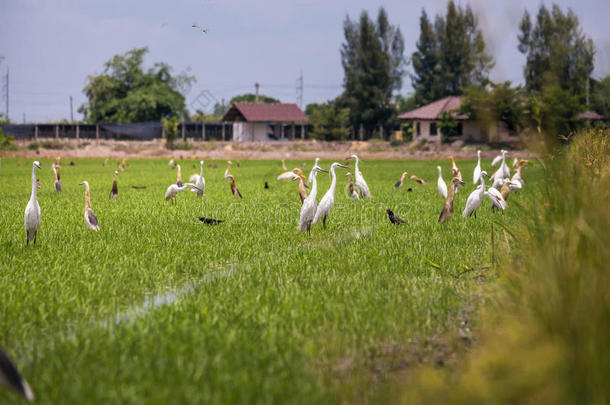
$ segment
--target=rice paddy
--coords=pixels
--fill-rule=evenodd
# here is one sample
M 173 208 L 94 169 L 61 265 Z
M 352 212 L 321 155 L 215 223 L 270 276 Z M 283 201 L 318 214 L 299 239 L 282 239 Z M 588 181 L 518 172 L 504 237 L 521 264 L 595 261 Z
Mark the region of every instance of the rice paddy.
M 327 403 L 365 401 L 374 387 L 358 384 L 364 360 L 386 342 L 416 342 L 457 329 L 459 313 L 480 303 L 483 288 L 494 281 L 490 225 L 520 220 L 519 199 L 536 184 L 537 168 L 526 168 L 527 187 L 510 197 L 505 215 L 492 212 L 486 198 L 476 218 L 462 219 L 461 212 L 473 186 L 470 182 L 476 161 L 457 161 L 467 185 L 456 196 L 454 217 L 446 224 L 436 223 L 444 202 L 436 190 L 436 166 L 441 164 L 445 180 L 449 181 L 449 161 L 361 161 L 360 167 L 374 198 L 357 201 L 348 199 L 346 169 L 337 169 L 337 195 L 325 229 L 319 224 L 313 226 L 311 236 L 297 231 L 300 205 L 296 182 L 276 182 L 275 177 L 283 171 L 279 161 L 242 161 L 231 169 L 243 199 L 234 198 L 224 178 L 224 160 L 215 169 L 204 166 L 205 194 L 201 200 L 188 190 L 177 195 L 175 205 L 164 200 L 165 189 L 177 179 L 165 160 L 131 160 L 129 167 L 118 175 L 118 200 L 108 199 L 116 163 L 103 167 L 103 159 L 73 159 L 75 166 L 61 165 L 63 192 L 55 193 L 50 160 L 41 160 L 39 200 L 42 212 L 37 244 L 26 247 L 22 214 L 31 191 L 31 159 L 3 159 L 0 171 L 0 286 L 0 345 L 7 350 L 33 388 L 38 403 Z M 92 208 L 100 223 L 100 232 L 88 230 L 84 222 L 84 189 L 77 184 L 85 180 L 90 183 Z M 392 187 L 404 170 L 429 181 L 425 186 L 408 179 L 398 191 Z M 199 170 L 199 161 L 181 161 L 183 180 Z M 318 174 L 318 201 L 331 183 L 326 173 Z M 402 226 L 391 225 L 385 212 L 389 208 L 407 223 Z M 0 403 L 21 403 L 15 394 L 1 389 Z M 226 221 L 213 227 L 198 222 L 199 215 Z M 287 161 L 288 168 L 297 167 L 304 161 Z M 322 161 L 320 165 L 327 169 L 332 162 Z M 482 165 L 492 174 L 488 160 Z

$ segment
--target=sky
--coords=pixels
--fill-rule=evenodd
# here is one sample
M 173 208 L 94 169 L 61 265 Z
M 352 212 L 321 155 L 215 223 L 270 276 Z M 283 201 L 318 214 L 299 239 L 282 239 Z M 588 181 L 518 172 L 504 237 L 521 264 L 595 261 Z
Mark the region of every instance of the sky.
M 50 122 L 70 118 L 70 99 L 72 95 L 74 120 L 83 119 L 77 108 L 87 101 L 83 91 L 88 75 L 100 74 L 106 61 L 133 48 L 148 47 L 144 65 L 149 68 L 156 62 L 167 62 L 175 73 L 193 74 L 198 81 L 184 92 L 189 110 L 210 110 L 215 102 L 227 101 L 235 95 L 254 91 L 254 83 L 260 83 L 260 93 L 277 98 L 284 102 L 297 102 L 297 79 L 303 74 L 303 104 L 328 101 L 341 93 L 343 76 L 339 50 L 344 39 L 342 28 L 346 16 L 356 19 L 364 9 L 375 17 L 380 6 L 386 7 L 391 23 L 400 27 L 405 40 L 405 56 L 409 60 L 419 35 L 419 18 L 424 8 L 430 17 L 446 10 L 446 0 L 377 1 L 369 0 L 107 0 L 0 0 L 0 112 L 5 113 L 6 105 L 4 88 L 7 69 L 9 73 L 9 118 L 15 122 Z M 497 62 L 490 75 L 492 80 L 523 83 L 522 73 L 525 57 L 517 51 L 518 24 L 526 8 L 534 16 L 541 1 L 515 0 L 457 0 L 460 5 L 470 5 L 476 14 L 490 52 Z M 610 1 L 557 1 L 563 11 L 570 7 L 578 16 L 585 33 L 594 40 L 597 50 L 594 78 L 610 75 Z M 411 81 L 406 76 L 401 94 L 412 92 Z M 190 26 L 194 23 L 206 28 L 207 34 Z

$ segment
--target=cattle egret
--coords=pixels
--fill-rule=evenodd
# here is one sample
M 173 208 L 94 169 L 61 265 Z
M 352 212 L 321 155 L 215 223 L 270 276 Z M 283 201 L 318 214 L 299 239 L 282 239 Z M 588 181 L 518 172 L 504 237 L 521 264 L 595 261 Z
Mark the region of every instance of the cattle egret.
M 97 231 L 99 230 L 99 225 L 98 221 L 91 208 L 90 193 L 89 183 L 87 181 L 83 181 L 83 182 L 79 184 L 85 186 L 85 205 L 84 216 L 87 227 L 90 229 Z
M 111 199 L 116 199 L 118 196 L 118 190 L 117 181 L 118 173 L 116 170 L 114 173 L 113 185 L 109 195 L 110 200 Z
M 176 184 L 180 187 L 183 185 L 182 180 L 181 172 L 181 168 L 180 164 L 178 164 L 176 165 L 177 169 L 177 179 Z
M 61 192 L 61 187 L 62 187 L 61 183 L 60 174 L 60 166 L 55 163 L 52 164 L 52 168 L 54 175 L 54 184 L 56 192 Z
M 229 174 L 228 178 L 231 182 L 230 186 L 232 194 L 237 198 L 242 198 L 242 196 L 238 189 L 237 189 L 234 177 L 233 176 Z
M 296 180 L 300 177 L 293 171 L 287 171 L 277 176 L 276 180 L 280 181 L 282 180 L 289 181 Z
M 348 172 L 346 175 L 348 178 L 348 189 L 350 197 L 357 200 L 359 199 L 359 195 L 355 189 L 354 186 L 351 173 Z
M 282 166 L 283 170 L 285 170 L 286 172 L 287 168 L 285 162 L 285 160 L 283 159 L 280 161 L 282 162 Z
M 328 190 L 321 200 L 316 211 L 312 224 L 316 224 L 321 217 L 323 220 L 323 228 L 325 228 L 326 219 L 332 208 L 334 204 L 336 185 L 336 178 L 335 169 L 338 167 L 345 168 L 347 169 L 348 167 L 335 162 L 331 166 L 329 171 L 331 179 L 331 184 Z
M 371 194 L 368 186 L 362 175 L 362 174 L 359 170 L 359 159 L 357 155 L 353 154 L 347 159 L 355 159 L 355 165 L 354 182 L 360 193 L 361 197 L 366 198 L 370 198 Z
M 400 188 L 403 184 L 405 178 L 407 174 L 407 172 L 403 172 L 398 182 L 395 183 L 394 188 L 396 189 Z
M 512 167 L 515 168 L 519 161 L 519 160 L 516 156 L 513 160 L 513 162 Z
M 498 190 L 494 188 L 489 188 L 485 193 L 485 194 L 491 201 L 493 205 L 492 208 L 495 207 L 501 209 L 502 213 L 506 207 L 506 202 L 499 191 Z
M 313 179 L 313 167 L 314 167 L 318 166 L 319 168 L 318 164 L 320 160 L 320 158 L 316 158 L 315 161 L 314 165 L 311 170 L 308 177 L 308 183 L 311 184 Z
M 508 199 L 508 196 L 512 190 L 519 189 L 523 188 L 522 187 L 521 183 L 517 181 L 507 180 L 503 185 L 501 190 L 500 193 L 505 201 Z
M 458 186 L 463 186 L 464 182 L 460 180 L 456 175 L 450 182 L 445 204 L 440 214 L 438 222 L 442 223 L 446 222 L 450 220 L 453 214 L 453 202 L 455 193 L 457 190 Z
M 502 150 L 501 158 L 501 162 L 500 166 L 496 171 L 490 178 L 491 179 L 495 180 L 499 178 L 499 179 L 503 179 L 509 177 L 510 177 L 510 170 L 505 161 L 507 152 L 506 150 Z
M 452 155 L 451 157 L 450 155 L 450 160 L 452 164 L 452 169 L 454 172 L 454 177 L 458 177 L 459 180 L 462 181 L 462 176 L 460 171 L 455 162 L 455 160 Z
M 473 173 L 473 184 L 477 184 L 479 182 L 479 178 L 481 174 L 481 151 L 477 149 L 477 153 L 478 161 Z
M 183 191 L 190 187 L 195 188 L 197 188 L 194 184 L 190 183 L 185 183 L 185 184 L 181 186 L 177 186 L 176 184 L 172 184 L 168 187 L 166 191 L 165 196 L 166 201 L 170 200 L 171 199 L 175 199 L 175 198 L 178 193 Z
M 230 168 L 232 163 L 229 159 L 227 162 L 227 167 L 224 174 L 224 178 L 228 180 L 231 175 L 230 172 Z
M 485 193 L 485 185 L 484 178 L 488 174 L 483 170 L 479 175 L 481 185 L 470 194 L 467 200 L 465 208 L 462 215 L 465 218 L 470 215 L 474 214 L 476 219 L 476 211 L 482 203 Z
M 108 165 L 108 163 L 109 159 L 107 158 L 106 158 L 103 163 L 102 166 L 104 167 Z
M 34 161 L 32 169 L 32 190 L 30 199 L 25 209 L 24 221 L 26 234 L 26 247 L 32 239 L 36 243 L 37 232 L 40 220 L 41 210 L 37 199 L 36 172 L 36 168 L 41 168 L 41 167 L 38 161 Z
M 519 183 L 519 185 L 521 185 L 525 183 L 524 179 L 522 177 L 522 170 L 525 165 L 527 165 L 528 161 L 523 159 L 518 162 L 518 163 L 515 169 L 515 173 L 511 179 L 512 182 Z M 518 188 L 522 188 L 520 187 L 515 187 Z
M 0 386 L 2 386 L 13 390 L 25 398 L 28 402 L 32 402 L 34 399 L 34 395 L 32 390 L 26 380 L 22 378 L 15 365 L 3 350 L 0 347 Z
M 173 169 L 177 168 L 176 167 L 176 164 L 174 160 L 175 159 L 171 159 L 169 162 L 169 166 Z
M 313 170 L 312 184 L 311 191 L 308 197 L 304 200 L 301 208 L 299 221 L 299 225 L 298 229 L 301 231 L 307 230 L 308 236 L 310 235 L 310 228 L 316 212 L 317 206 L 316 196 L 317 192 L 317 179 L 316 179 L 318 171 L 326 172 L 328 171 L 322 169 L 318 166 L 314 166 Z
M 405 221 L 398 217 L 389 209 L 387 209 L 386 212 L 388 215 L 389 219 L 392 224 L 400 225 L 405 224 Z
M 203 217 L 199 217 L 198 220 L 203 223 L 209 225 L 213 225 L 218 224 L 224 222 L 223 220 L 216 219 Z
M 195 184 L 196 188 L 191 188 L 191 191 L 196 193 L 198 197 L 202 197 L 205 189 L 205 180 L 203 176 L 203 170 L 204 162 L 202 159 L 200 162 L 200 174 L 191 176 L 192 181 L 191 182 Z
M 293 181 L 297 181 L 299 182 L 298 187 L 299 191 L 299 195 L 302 203 L 307 197 L 307 193 L 306 188 L 304 182 L 305 177 L 300 170 L 298 171 L 301 173 L 297 174 L 295 172 L 295 177 L 291 180 Z M 294 169 L 297 170 L 299 169 Z
M 413 175 L 409 178 L 423 185 L 427 184 L 428 183 L 424 180 L 414 175 Z
M 442 173 L 441 168 L 440 166 L 437 166 L 438 173 L 437 188 L 439 193 L 442 197 L 446 199 L 447 197 L 447 186 L 445 182 L 442 177 Z

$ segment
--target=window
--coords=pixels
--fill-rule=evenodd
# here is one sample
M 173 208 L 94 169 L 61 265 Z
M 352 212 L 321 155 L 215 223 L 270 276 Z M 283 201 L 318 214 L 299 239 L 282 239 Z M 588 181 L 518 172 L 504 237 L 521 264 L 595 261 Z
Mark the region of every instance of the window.
M 432 122 L 434 123 L 430 123 L 430 135 L 433 136 L 437 135 L 437 127 L 436 123 Z
M 417 136 L 420 136 L 421 135 L 421 131 L 420 122 L 417 122 L 416 125 L 416 132 Z

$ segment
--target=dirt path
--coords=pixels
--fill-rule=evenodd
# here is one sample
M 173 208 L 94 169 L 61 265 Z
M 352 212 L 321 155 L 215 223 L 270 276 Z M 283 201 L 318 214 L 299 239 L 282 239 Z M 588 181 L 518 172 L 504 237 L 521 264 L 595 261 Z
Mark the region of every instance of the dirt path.
M 342 159 L 354 153 L 365 159 L 430 159 L 443 158 L 452 155 L 458 159 L 476 159 L 476 150 L 481 148 L 483 157 L 492 158 L 498 154 L 498 149 L 492 149 L 487 145 L 465 145 L 459 141 L 451 145 L 422 144 L 414 142 L 393 146 L 388 142 L 379 141 L 361 142 L 331 142 L 309 141 L 279 142 L 188 142 L 189 150 L 178 149 L 168 150 L 161 141 L 102 141 L 50 140 L 40 142 L 38 150 L 34 149 L 30 142 L 24 141 L 14 142 L 18 149 L 9 151 L 1 151 L 0 156 L 9 157 L 36 158 L 34 157 L 52 158 L 60 155 L 65 158 L 87 158 L 91 157 L 104 158 L 162 158 L 195 159 L 312 159 L 318 157 L 325 159 Z M 530 153 L 523 149 L 515 152 L 520 157 L 531 157 Z

